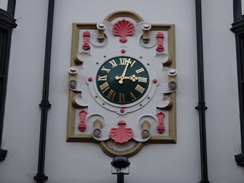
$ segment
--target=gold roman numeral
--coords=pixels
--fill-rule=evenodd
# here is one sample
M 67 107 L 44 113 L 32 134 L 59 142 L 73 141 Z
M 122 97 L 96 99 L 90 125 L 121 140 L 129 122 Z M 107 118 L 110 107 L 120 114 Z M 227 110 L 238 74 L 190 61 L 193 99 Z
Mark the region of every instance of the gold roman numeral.
M 145 77 L 139 77 L 138 79 L 138 83 L 139 82 L 147 83 L 147 78 Z
M 105 72 L 109 73 L 111 69 L 108 69 L 103 66 L 101 70 L 103 71 L 107 71 Z
M 119 58 L 120 62 L 119 65 L 126 65 L 126 63 L 127 59 L 125 58 Z
M 141 69 L 137 69 L 136 72 L 137 74 L 144 71 L 144 68 L 139 68 Z
M 130 59 L 124 58 L 119 58 L 120 62 L 119 65 L 125 65 L 129 63 L 130 65 L 131 63 L 131 59 L 129 58 Z
M 98 75 L 98 81 L 106 81 L 107 79 L 107 75 L 102 76 Z
M 134 67 L 132 66 L 137 62 L 134 60 L 130 65 L 130 67 Z
M 110 89 L 110 90 L 107 96 L 109 98 L 112 100 L 113 100 L 116 94 L 117 93 L 113 91 L 115 90 Z
M 125 97 L 124 93 L 119 93 L 119 102 L 125 102 Z
M 144 88 L 138 84 L 137 85 L 135 88 L 135 90 L 136 90 L 142 94 L 145 90 L 145 88 Z
M 109 62 L 112 66 L 112 68 L 116 67 L 117 65 L 117 64 L 114 60 L 110 60 Z
M 104 83 L 99 86 L 103 93 L 109 89 L 109 86 L 107 82 Z
M 136 100 L 136 98 L 132 92 L 130 92 L 130 95 L 132 100 Z

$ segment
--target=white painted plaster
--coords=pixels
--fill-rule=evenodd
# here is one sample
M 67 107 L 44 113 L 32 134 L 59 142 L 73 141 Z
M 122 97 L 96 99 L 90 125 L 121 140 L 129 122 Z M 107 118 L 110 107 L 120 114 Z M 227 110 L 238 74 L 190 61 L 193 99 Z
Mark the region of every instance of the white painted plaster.
M 242 16 L 244 13 L 244 0 L 241 0 L 242 10 Z
M 66 143 L 66 137 L 68 90 L 68 69 L 70 65 L 70 59 L 72 22 L 100 22 L 110 13 L 119 10 L 131 10 L 141 15 L 145 22 L 156 23 L 170 23 L 176 25 L 176 60 L 178 88 L 177 93 L 177 144 L 151 144 L 144 147 L 141 152 L 129 159 L 131 163 L 130 174 L 125 176 L 125 183 L 157 183 L 161 182 L 172 183 L 200 182 L 201 178 L 198 112 L 194 109 L 198 102 L 197 87 L 197 66 L 195 20 L 195 6 L 194 1 L 158 0 L 153 1 L 131 0 L 118 1 L 108 0 L 97 1 L 93 0 L 74 0 L 70 1 L 59 0 L 55 2 L 50 89 L 50 102 L 53 106 L 49 111 L 48 117 L 45 173 L 49 178 L 47 182 L 54 183 L 92 183 L 96 182 L 101 183 L 116 182 L 116 176 L 111 174 L 110 164 L 113 159 L 103 153 L 98 145 L 94 143 Z M 48 0 L 44 1 L 34 1 L 22 0 L 16 3 L 16 17 L 18 26 L 13 32 L 6 106 L 4 130 L 3 134 L 4 146 L 9 152 L 7 157 L 0 165 L 0 175 L 2 183 L 34 183 L 33 178 L 37 171 L 37 165 L 40 121 L 40 109 L 38 105 L 41 101 L 43 69 L 45 46 L 45 36 Z M 229 29 L 233 20 L 232 3 L 228 0 L 206 0 L 202 2 L 203 14 L 203 32 L 206 102 L 207 107 L 206 118 L 208 147 L 209 179 L 211 183 L 242 183 L 244 179 L 244 170 L 235 165 L 234 157 L 240 147 L 239 119 L 236 68 L 235 44 L 234 35 Z
M 7 11 L 7 8 L 8 0 L 1 0 L 0 3 L 0 9 L 4 9 L 3 10 Z

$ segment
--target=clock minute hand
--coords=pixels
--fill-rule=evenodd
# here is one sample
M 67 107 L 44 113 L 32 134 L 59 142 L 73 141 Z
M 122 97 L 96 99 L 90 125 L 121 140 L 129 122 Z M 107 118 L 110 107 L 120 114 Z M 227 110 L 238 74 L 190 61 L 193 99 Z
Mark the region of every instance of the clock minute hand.
M 127 59 L 125 68 L 121 76 L 119 76 L 121 77 L 117 76 L 114 78 L 118 80 L 119 79 L 120 79 L 119 82 L 119 84 L 123 84 L 123 80 L 125 79 L 125 75 L 129 65 L 131 62 L 132 61 L 128 61 Z
M 122 79 L 124 77 L 129 65 L 131 62 L 127 60 L 126 63 L 125 69 L 124 70 L 121 76 Z

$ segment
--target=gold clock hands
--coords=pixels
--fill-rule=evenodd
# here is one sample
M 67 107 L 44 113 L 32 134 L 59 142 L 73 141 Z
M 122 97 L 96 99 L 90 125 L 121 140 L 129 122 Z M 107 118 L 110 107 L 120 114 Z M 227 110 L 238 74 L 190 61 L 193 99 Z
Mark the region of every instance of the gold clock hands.
M 126 65 L 124 70 L 121 76 L 116 76 L 115 79 L 118 80 L 119 80 L 119 84 L 123 84 L 123 80 L 125 79 L 125 75 L 128 68 L 129 64 L 131 64 L 131 61 L 129 60 L 124 61 L 126 62 Z
M 129 79 L 134 82 L 138 80 L 139 78 L 135 75 L 131 75 L 133 76 L 125 76 L 124 79 Z
M 123 80 L 125 79 L 129 79 L 134 82 L 138 80 L 140 78 L 135 75 L 131 75 L 133 76 L 125 76 L 124 75 Z M 121 79 L 121 77 L 117 76 L 114 78 L 117 80 Z

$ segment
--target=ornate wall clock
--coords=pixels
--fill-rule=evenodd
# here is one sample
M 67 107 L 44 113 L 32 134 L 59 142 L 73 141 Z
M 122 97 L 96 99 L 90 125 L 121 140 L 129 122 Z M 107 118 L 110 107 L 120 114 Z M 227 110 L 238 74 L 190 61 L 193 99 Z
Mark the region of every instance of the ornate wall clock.
M 177 85 L 176 80 L 177 71 L 175 67 L 175 51 L 174 24 L 153 24 L 145 23 L 139 15 L 133 12 L 127 11 L 119 11 L 111 14 L 106 17 L 103 22 L 95 23 L 73 23 L 73 36 L 72 41 L 71 64 L 69 70 L 69 92 L 68 111 L 67 142 L 97 142 L 105 153 L 110 156 L 122 155 L 127 156 L 132 156 L 140 151 L 145 143 L 176 143 L 176 98 L 175 93 Z
M 113 103 L 123 105 L 135 102 L 139 99 L 144 96 L 148 88 L 149 82 L 149 76 L 147 70 L 142 63 L 135 59 L 131 57 L 125 56 L 115 57 L 110 59 L 102 64 L 97 73 L 96 79 L 96 83 L 99 93 L 107 100 Z

